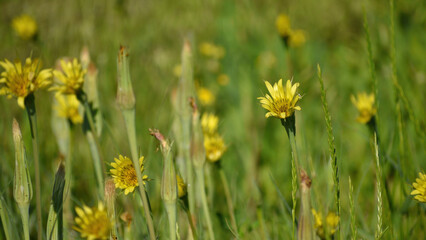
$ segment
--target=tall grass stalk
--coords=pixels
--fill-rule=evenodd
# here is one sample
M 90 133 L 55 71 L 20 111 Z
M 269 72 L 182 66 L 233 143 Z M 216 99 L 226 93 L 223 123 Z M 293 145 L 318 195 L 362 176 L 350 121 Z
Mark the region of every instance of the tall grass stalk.
M 32 142 L 33 154 L 34 165 L 35 171 L 35 179 L 36 201 L 36 208 L 37 230 L 38 228 L 37 235 L 37 239 L 42 240 L 43 232 L 41 202 L 41 194 L 40 171 L 39 155 L 38 142 L 37 118 L 36 114 L 35 99 L 34 94 L 29 94 L 25 99 L 25 105 L 30 125 Z
M 351 240 L 356 240 L 357 238 L 357 232 L 356 221 L 356 217 L 354 201 L 354 192 L 352 182 L 350 176 L 349 178 L 349 197 L 350 209 L 351 227 Z
M 373 82 L 373 90 L 376 100 L 378 99 L 378 84 L 375 72 L 375 65 L 373 57 L 371 39 L 370 35 L 370 31 L 366 13 L 365 6 L 363 6 L 363 24 L 365 35 L 367 46 L 368 57 L 370 76 Z M 375 102 L 377 102 L 376 106 L 379 107 L 378 105 L 378 101 Z
M 211 219 L 210 212 L 208 205 L 207 196 L 206 197 L 205 187 L 204 172 L 203 168 L 196 168 L 195 170 L 197 182 L 198 193 L 200 194 L 202 207 L 203 208 L 204 218 L 206 222 L 207 227 L 210 240 L 214 240 L 215 236 Z
M 298 186 L 297 182 L 298 162 L 298 155 L 296 143 L 295 138 L 296 131 L 295 122 L 295 114 L 291 115 L 291 116 L 281 120 L 282 125 L 285 127 L 289 140 L 291 147 L 291 164 L 292 186 L 292 239 L 295 239 L 296 231 L 296 209 L 297 201 L 296 197 Z
M 236 234 L 237 239 L 238 237 L 238 228 L 234 212 L 234 207 L 231 194 L 229 187 L 228 181 L 226 177 L 225 173 L 219 161 L 218 164 L 216 164 L 218 167 L 221 180 L 224 190 L 226 200 L 229 214 L 230 216 L 231 221 L 231 225 L 233 229 L 232 233 Z
M 379 154 L 379 148 L 377 140 L 377 135 L 375 131 L 374 136 L 374 144 L 376 168 L 376 174 L 377 194 L 377 222 L 375 234 L 375 238 L 376 240 L 381 239 L 382 236 L 384 232 L 383 231 L 383 207 L 382 186 L 382 171 L 380 163 Z
M 155 240 L 156 238 L 148 197 L 144 187 L 141 169 L 139 163 L 139 157 L 137 147 L 135 120 L 135 99 L 131 82 L 128 61 L 128 53 L 126 47 L 121 47 L 119 51 L 118 60 L 118 79 L 117 102 L 124 118 L 131 152 L 133 164 L 136 172 L 140 194 L 143 206 L 149 234 L 151 240 Z
M 331 160 L 331 164 L 333 172 L 334 193 L 334 197 L 337 215 L 340 219 L 340 210 L 341 206 L 340 193 L 340 184 L 339 169 L 337 159 L 335 140 L 332 127 L 331 118 L 328 108 L 328 105 L 326 97 L 326 92 L 324 86 L 324 82 L 323 82 L 321 69 L 318 63 L 317 68 L 318 78 L 320 83 L 321 91 L 321 97 L 325 118 L 327 130 L 328 138 L 329 151 Z M 340 222 L 339 220 L 336 234 L 340 240 Z
M 6 240 L 12 240 L 11 236 L 11 227 L 9 215 L 7 209 L 6 203 L 3 198 L 4 197 L 0 196 L 0 217 L 4 232 Z

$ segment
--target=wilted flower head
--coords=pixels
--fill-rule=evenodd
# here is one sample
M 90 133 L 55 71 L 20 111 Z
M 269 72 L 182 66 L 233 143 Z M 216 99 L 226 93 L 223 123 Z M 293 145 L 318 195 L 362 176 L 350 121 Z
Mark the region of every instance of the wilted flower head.
M 98 203 L 97 207 L 90 208 L 84 204 L 82 208 L 76 207 L 75 209 L 78 216 L 75 219 L 75 226 L 72 228 L 80 233 L 82 238 L 85 238 L 89 240 L 108 239 L 110 230 L 111 228 L 111 224 L 107 214 L 106 208 L 104 207 L 103 203 Z
M 203 42 L 200 46 L 200 52 L 202 55 L 216 59 L 220 59 L 224 57 L 225 55 L 225 50 L 223 47 L 215 45 L 215 44 L 207 42 Z
M 51 69 L 47 69 L 41 70 L 41 65 L 40 60 L 36 59 L 27 58 L 23 66 L 21 61 L 17 60 L 13 63 L 12 63 L 6 59 L 5 61 L 0 61 L 0 65 L 4 70 L 0 76 L 0 95 L 7 95 L 8 99 L 13 96 L 17 98 L 18 104 L 21 108 L 25 108 L 24 99 L 30 94 L 34 92 L 39 89 L 44 88 L 51 84 L 50 78 L 52 77 Z
M 226 146 L 222 137 L 218 134 L 213 134 L 215 135 L 204 135 L 204 145 L 206 153 L 207 160 L 211 162 L 215 162 L 219 160 L 222 156 L 226 150 Z
M 201 123 L 202 129 L 204 134 L 213 135 L 217 132 L 219 119 L 217 116 L 212 113 L 204 113 L 201 118 Z
M 314 227 L 316 230 L 317 235 L 322 239 L 326 239 L 325 232 L 323 222 L 322 213 L 319 213 L 312 209 L 312 213 L 314 217 Z M 328 233 L 332 235 L 336 232 L 338 225 L 339 221 L 339 217 L 333 212 L 329 212 L 327 215 L 325 220 Z
M 359 116 L 357 117 L 357 121 L 361 123 L 367 123 L 376 115 L 377 111 L 377 110 L 374 105 L 375 99 L 374 94 L 371 94 L 367 95 L 367 93 L 363 92 L 357 94 L 357 98 L 355 98 L 352 94 L 351 99 L 352 103 L 355 105 L 359 112 Z
M 302 30 L 293 30 L 295 31 L 291 31 L 289 41 L 289 46 L 294 47 L 299 47 L 303 45 L 306 41 L 306 37 L 304 31 Z
M 212 92 L 208 89 L 203 87 L 199 87 L 197 91 L 197 93 L 199 100 L 201 104 L 202 105 L 207 106 L 212 105 L 215 101 L 215 97 Z
M 116 188 L 125 189 L 125 196 L 129 193 L 134 191 L 135 187 L 139 186 L 135 169 L 133 164 L 131 160 L 127 157 L 120 155 L 119 154 L 119 158 L 114 158 L 114 162 L 110 164 L 113 168 L 109 171 L 113 177 Z M 142 156 L 139 160 L 141 170 L 142 174 L 144 170 L 143 163 L 144 157 Z M 144 185 L 146 180 L 148 180 L 148 175 L 143 175 Z
M 179 198 L 184 197 L 187 193 L 187 187 L 184 181 L 180 175 L 178 174 L 176 174 L 177 180 L 178 196 Z
M 281 37 L 287 37 L 290 35 L 291 29 L 290 20 L 287 15 L 283 14 L 280 14 L 276 19 L 275 25 L 276 23 L 276 28 Z
M 50 88 L 50 90 L 55 90 L 59 93 L 66 94 L 76 94 L 82 89 L 84 81 L 84 77 L 87 71 L 86 69 L 82 69 L 81 65 L 75 57 L 72 61 L 67 61 L 63 59 L 60 60 L 60 70 L 53 70 L 53 74 L 55 77 L 57 85 Z
M 79 110 L 80 104 L 77 98 L 74 94 L 69 94 L 71 95 L 55 95 L 56 101 L 57 99 L 57 104 L 55 108 L 59 117 L 62 117 L 68 119 L 74 124 L 79 124 L 83 122 L 83 118 L 82 115 Z
M 415 197 L 413 198 L 421 202 L 426 202 L 426 174 L 419 172 L 419 178 L 416 179 L 416 182 L 412 183 L 414 190 L 410 193 Z
M 282 79 L 280 79 L 278 83 L 279 84 L 275 83 L 273 87 L 268 81 L 265 81 L 265 84 L 268 89 L 269 93 L 264 96 L 266 97 L 258 97 L 263 108 L 269 111 L 265 116 L 267 118 L 272 116 L 273 117 L 284 119 L 293 115 L 295 110 L 301 110 L 300 106 L 296 106 L 297 102 L 301 97 L 296 91 L 299 85 L 299 83 L 292 84 L 290 80 L 287 80 L 286 86 L 285 90 L 282 84 Z
M 12 21 L 12 26 L 18 36 L 25 40 L 27 40 L 31 39 L 36 35 L 38 27 L 36 21 L 30 16 L 26 14 L 22 14 L 22 15 L 15 17 Z

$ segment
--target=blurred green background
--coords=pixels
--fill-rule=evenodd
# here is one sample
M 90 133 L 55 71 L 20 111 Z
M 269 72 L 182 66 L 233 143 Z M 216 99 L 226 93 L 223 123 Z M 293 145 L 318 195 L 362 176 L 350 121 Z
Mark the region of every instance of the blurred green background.
M 373 92 L 373 82 L 370 76 L 362 10 L 365 6 L 371 34 L 373 54 L 378 82 L 378 125 L 390 194 L 393 201 L 392 217 L 393 227 L 385 235 L 385 239 L 421 239 L 425 237 L 425 206 L 410 197 L 411 185 L 418 173 L 426 169 L 426 147 L 420 133 L 416 130 L 407 110 L 411 108 L 424 134 L 425 129 L 426 79 L 426 2 L 419 0 L 395 2 L 396 56 L 398 78 L 410 105 L 402 105 L 403 140 L 404 152 L 399 149 L 401 136 L 398 131 L 390 55 L 390 18 L 388 1 L 340 1 L 334 0 L 266 1 L 139 1 L 135 0 L 81 1 L 10 1 L 0 0 L 0 58 L 12 60 L 16 58 L 40 57 L 45 67 L 53 67 L 57 59 L 65 56 L 78 58 L 83 47 L 88 46 L 91 57 L 99 72 L 98 79 L 100 106 L 104 121 L 101 145 L 105 160 L 109 163 L 120 154 L 130 155 L 123 119 L 115 102 L 117 69 L 116 62 L 119 45 L 129 46 L 130 55 L 130 70 L 137 102 L 136 107 L 137 136 L 141 151 L 146 159 L 146 172 L 152 180 L 148 185 L 156 229 L 166 229 L 167 221 L 160 199 L 161 155 L 157 150 L 157 142 L 148 135 L 148 128 L 158 128 L 168 136 L 173 137 L 171 128 L 174 117 L 170 97 L 179 80 L 172 70 L 180 63 L 181 49 L 185 38 L 189 39 L 193 48 L 195 75 L 198 84 L 209 89 L 215 96 L 215 102 L 209 106 L 202 106 L 202 112 L 215 112 L 220 118 L 220 130 L 229 148 L 221 161 L 229 180 L 236 208 L 236 215 L 242 239 L 260 239 L 262 234 L 256 210 L 262 210 L 266 221 L 266 234 L 271 239 L 288 239 L 291 229 L 291 218 L 280 195 L 291 205 L 290 147 L 285 132 L 278 119 L 266 119 L 257 98 L 267 92 L 264 81 L 276 82 L 281 78 L 300 83 L 299 92 L 304 96 L 299 104 L 303 110 L 296 113 L 297 125 L 297 140 L 302 166 L 312 178 L 312 202 L 314 207 L 323 212 L 334 210 L 332 171 L 330 167 L 326 129 L 315 65 L 321 65 L 336 142 L 341 182 L 343 237 L 350 233 L 348 193 L 348 177 L 352 177 L 360 238 L 374 239 L 376 215 L 375 165 L 368 128 L 356 121 L 357 111 L 350 101 L 350 96 L 362 91 Z M 30 135 L 26 113 L 12 100 L 0 97 L 0 192 L 12 207 L 11 211 L 17 213 L 12 200 L 13 164 L 12 118 L 17 118 L 21 124 L 30 157 Z M 42 202 L 46 220 L 55 170 L 59 161 L 58 147 L 50 126 L 53 93 L 39 90 L 36 94 L 42 169 Z M 85 137 L 77 125 L 75 147 L 73 203 L 93 205 L 97 202 L 95 176 L 88 146 Z M 286 48 L 275 27 L 275 19 L 281 13 L 288 15 L 293 28 L 302 29 L 306 35 L 306 43 L 296 48 Z M 233 238 L 222 215 L 227 215 L 226 203 L 218 186 L 217 191 L 211 199 L 215 227 L 221 240 Z M 11 24 L 13 18 L 24 13 L 32 16 L 37 21 L 38 33 L 35 40 L 23 40 L 14 32 Z M 200 54 L 199 47 L 204 42 L 210 42 L 223 47 L 226 53 L 217 71 L 208 71 L 209 60 Z M 229 84 L 218 84 L 217 78 L 221 73 L 229 76 Z M 123 193 L 119 198 L 118 212 L 123 212 L 126 204 Z M 35 227 L 35 208 L 31 208 L 31 221 Z M 218 178 L 212 170 L 210 182 Z M 13 223 L 21 224 L 17 216 Z

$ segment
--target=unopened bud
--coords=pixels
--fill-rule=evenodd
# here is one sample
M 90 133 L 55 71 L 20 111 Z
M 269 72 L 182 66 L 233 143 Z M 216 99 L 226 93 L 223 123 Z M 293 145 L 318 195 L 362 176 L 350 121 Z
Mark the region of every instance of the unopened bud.
M 118 58 L 118 76 L 117 95 L 116 99 L 117 103 L 122 110 L 134 109 L 135 105 L 135 99 L 133 91 L 132 86 L 129 70 L 129 65 L 128 61 L 129 55 L 126 48 L 123 46 L 121 46 L 119 51 Z

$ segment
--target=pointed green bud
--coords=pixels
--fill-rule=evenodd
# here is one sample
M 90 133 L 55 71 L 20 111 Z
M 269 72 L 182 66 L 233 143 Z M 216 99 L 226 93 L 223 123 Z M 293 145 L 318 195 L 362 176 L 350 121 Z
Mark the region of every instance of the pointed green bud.
M 14 191 L 13 193 L 15 201 L 20 205 L 29 205 L 33 195 L 31 180 L 27 163 L 27 160 L 25 148 L 20 128 L 18 123 L 15 118 L 13 121 L 13 136 L 15 148 L 15 164 L 14 187 Z
M 132 86 L 129 69 L 129 65 L 128 61 L 129 55 L 126 48 L 123 46 L 121 46 L 119 51 L 118 58 L 118 76 L 117 95 L 116 99 L 117 103 L 121 110 L 127 110 L 134 109 L 135 105 L 135 98 Z

